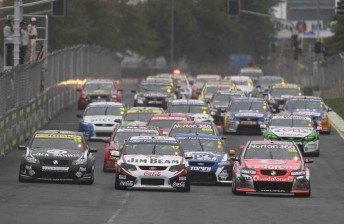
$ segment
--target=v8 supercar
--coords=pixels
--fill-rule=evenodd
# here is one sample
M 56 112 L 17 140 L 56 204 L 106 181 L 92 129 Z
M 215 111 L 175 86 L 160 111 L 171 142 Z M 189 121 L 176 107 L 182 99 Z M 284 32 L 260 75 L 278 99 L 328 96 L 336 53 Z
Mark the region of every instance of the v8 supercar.
M 44 131 L 37 131 L 33 136 L 28 146 L 19 146 L 19 149 L 26 150 L 26 153 L 22 156 L 19 174 L 19 181 L 21 182 L 33 180 L 54 181 L 71 181 L 80 183 L 91 184 L 94 182 L 94 167 L 95 159 L 92 153 L 98 151 L 95 149 L 90 149 L 87 144 L 82 134 L 78 132 L 63 131 L 57 130 L 46 130 Z
M 235 161 L 233 168 L 233 174 L 232 193 L 238 195 L 248 193 L 277 193 L 290 194 L 296 196 L 310 197 L 311 193 L 310 172 L 306 163 L 313 162 L 312 160 L 304 160 L 301 153 L 296 144 L 291 142 L 255 141 L 249 141 L 244 148 L 239 157 L 232 157 L 231 159 Z
M 159 136 L 136 136 L 129 139 L 124 146 L 120 157 L 117 164 L 115 183 L 115 189 L 125 189 L 127 188 L 172 190 L 185 191 L 190 191 L 189 170 L 189 166 L 183 151 L 179 143 L 175 138 Z M 119 158 L 119 151 L 117 151 L 117 155 Z

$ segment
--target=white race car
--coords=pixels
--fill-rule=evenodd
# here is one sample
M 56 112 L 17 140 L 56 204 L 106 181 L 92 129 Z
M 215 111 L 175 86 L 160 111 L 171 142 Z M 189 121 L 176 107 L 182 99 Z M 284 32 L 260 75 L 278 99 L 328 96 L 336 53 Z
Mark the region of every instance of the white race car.
M 186 157 L 179 143 L 175 138 L 160 136 L 135 136 L 128 139 L 123 148 L 122 152 L 117 151 L 115 156 L 119 158 L 117 162 L 115 184 L 115 189 L 125 189 L 130 188 L 137 189 L 158 189 L 167 190 L 190 191 L 189 168 L 189 163 L 185 160 L 193 157 Z
M 84 115 L 77 115 L 77 117 L 82 118 L 79 127 L 79 131 L 87 134 L 90 139 L 100 139 L 104 137 L 110 137 L 117 125 L 121 124 L 123 114 L 125 113 L 126 109 L 123 103 L 113 102 L 96 102 L 88 105 L 84 112 Z

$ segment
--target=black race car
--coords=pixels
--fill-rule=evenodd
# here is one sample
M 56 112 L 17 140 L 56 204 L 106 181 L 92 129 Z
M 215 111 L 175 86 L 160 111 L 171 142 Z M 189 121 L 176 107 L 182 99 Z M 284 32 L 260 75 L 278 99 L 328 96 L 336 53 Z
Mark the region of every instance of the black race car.
M 86 142 L 82 133 L 77 132 L 54 130 L 45 130 L 35 132 L 28 146 L 22 145 L 18 147 L 18 148 L 27 152 L 22 156 L 20 165 L 19 176 L 19 181 L 22 182 L 33 180 L 52 181 L 69 181 L 87 184 L 92 184 L 94 181 L 94 167 L 95 159 L 92 153 L 97 151 L 97 149 L 91 149 Z

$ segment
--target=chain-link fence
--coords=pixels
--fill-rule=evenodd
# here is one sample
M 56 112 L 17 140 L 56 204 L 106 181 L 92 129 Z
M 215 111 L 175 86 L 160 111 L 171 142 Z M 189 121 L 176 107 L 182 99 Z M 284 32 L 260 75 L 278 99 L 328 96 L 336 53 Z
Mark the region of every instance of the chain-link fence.
M 71 105 L 75 104 L 77 97 L 76 84 L 72 82 L 68 84 L 58 85 L 62 82 L 68 80 L 83 79 L 89 77 L 120 79 L 121 75 L 120 70 L 120 61 L 115 54 L 103 48 L 96 46 L 87 46 L 81 45 L 63 49 L 49 54 L 44 60 L 29 64 L 17 66 L 11 70 L 0 73 L 0 156 L 5 155 L 10 150 L 21 142 L 30 137 L 32 133 L 43 126 L 55 115 L 63 109 Z

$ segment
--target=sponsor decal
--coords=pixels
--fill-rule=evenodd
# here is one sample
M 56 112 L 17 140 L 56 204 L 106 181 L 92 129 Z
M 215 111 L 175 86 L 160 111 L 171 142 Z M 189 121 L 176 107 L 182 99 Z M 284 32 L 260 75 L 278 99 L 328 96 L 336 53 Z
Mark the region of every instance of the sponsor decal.
M 64 154 L 68 152 L 65 150 L 47 150 L 48 153 L 55 154 Z
M 35 138 L 49 138 L 66 139 L 74 139 L 74 141 L 79 142 L 81 142 L 82 138 L 81 136 L 77 135 L 60 134 L 37 134 L 36 133 Z
M 294 133 L 297 134 L 295 133 L 300 134 L 307 134 L 311 131 L 309 129 L 301 128 L 291 128 L 285 127 L 287 128 L 273 128 L 273 131 L 277 133 L 286 132 L 292 134 Z
M 186 187 L 186 183 L 184 182 L 174 182 L 172 185 L 172 187 L 177 188 L 185 188 Z
M 152 117 L 151 121 L 152 120 L 170 120 L 181 121 L 185 121 L 188 119 L 185 117 L 177 117 L 171 116 L 167 116 L 165 117 Z
M 121 186 L 130 187 L 134 185 L 133 181 L 128 180 L 126 181 L 121 180 L 119 184 Z
M 187 179 L 187 177 L 185 176 L 181 176 L 180 178 L 179 176 L 179 181 L 186 181 Z
M 252 149 L 250 148 L 257 149 L 261 149 L 259 148 L 264 149 L 296 149 L 294 145 L 290 145 L 276 144 L 250 144 L 248 147 L 248 149 Z
M 256 164 L 254 165 L 247 165 L 248 168 L 255 169 L 261 169 L 278 170 L 295 170 L 299 169 L 299 166 L 283 165 L 270 165 L 266 164 L 264 165 Z
M 119 179 L 122 180 L 126 180 L 126 175 L 119 175 Z
M 129 163 L 137 163 L 148 164 L 146 163 L 155 164 L 179 164 L 179 160 L 167 159 L 159 159 L 155 158 L 143 159 L 132 158 L 126 161 Z
M 42 171 L 58 171 L 67 172 L 69 171 L 69 167 L 56 167 L 46 166 L 42 166 Z
M 217 156 L 215 154 L 211 153 L 206 154 L 204 153 L 205 154 L 199 153 L 193 153 L 193 157 L 195 157 L 192 159 L 199 160 L 204 160 L 213 161 L 217 161 Z
M 211 167 L 199 167 L 191 166 L 190 169 L 192 171 L 206 172 L 210 172 L 211 171 Z
M 49 157 L 53 156 L 54 157 L 64 157 L 71 158 L 80 157 L 80 155 L 78 154 L 57 154 L 53 153 L 55 154 L 43 153 L 32 153 L 33 156 Z
M 276 182 L 292 182 L 294 179 L 294 177 L 290 176 L 285 178 L 277 177 L 267 177 L 253 176 L 253 181 L 261 181 Z
M 161 176 L 161 172 L 159 171 L 145 171 L 144 174 L 144 176 Z
M 79 170 L 81 172 L 86 172 L 86 167 L 80 167 Z

